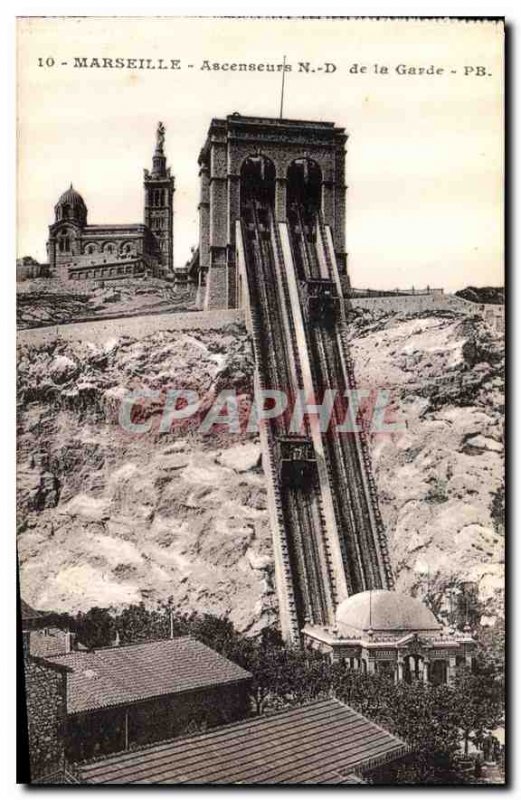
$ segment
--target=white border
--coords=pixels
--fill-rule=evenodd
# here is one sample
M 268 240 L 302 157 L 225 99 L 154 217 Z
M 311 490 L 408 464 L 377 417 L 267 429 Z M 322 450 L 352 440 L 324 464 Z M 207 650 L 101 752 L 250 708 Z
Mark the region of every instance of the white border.
M 476 0 L 454 0 L 450 2 L 352 2 L 348 0 L 292 0 L 265 0 L 261 2 L 217 2 L 154 0 L 150 3 L 110 0 L 106 2 L 67 2 L 63 0 L 48 2 L 5 0 L 0 9 L 0 41 L 3 121 L 1 127 L 2 179 L 0 192 L 1 252 L 0 320 L 1 328 L 2 387 L 0 419 L 3 423 L 0 483 L 2 494 L 2 551 L 0 559 L 3 621 L 2 692 L 0 735 L 1 770 L 0 775 L 0 797 L 5 798 L 17 797 L 26 789 L 15 785 L 16 746 L 15 667 L 15 475 L 15 372 L 15 202 L 16 173 L 15 156 L 15 16 L 329 16 L 506 16 L 510 28 L 510 80 L 513 86 L 509 136 L 514 145 L 515 110 L 519 103 L 518 80 L 514 51 L 515 28 L 520 16 L 519 5 L 512 0 L 498 4 Z M 517 507 L 512 500 L 510 524 L 510 633 L 513 637 L 517 597 L 514 593 L 518 552 L 514 553 Z M 515 281 L 514 246 L 511 242 L 509 285 L 511 309 L 520 304 Z M 511 312 L 513 323 L 509 347 L 514 352 L 520 336 L 515 314 Z M 519 397 L 519 377 L 511 375 L 511 412 L 515 406 L 514 398 Z M 510 687 L 510 716 L 518 707 L 513 676 Z M 71 794 L 66 788 L 53 789 L 49 788 L 44 793 L 51 798 Z M 510 420 L 511 447 L 517 451 L 519 439 Z M 458 791 L 473 792 L 471 788 L 444 787 L 442 791 L 450 796 Z M 509 494 L 513 499 L 520 495 L 512 473 Z M 512 750 L 510 756 L 511 782 L 515 781 L 517 771 Z M 512 240 L 519 221 L 517 210 L 511 221 Z M 139 797 L 149 790 L 131 787 L 132 797 Z M 510 672 L 515 675 L 513 642 L 510 654 Z M 423 787 L 408 788 L 408 796 L 417 796 Z M 270 788 L 268 793 L 282 796 L 283 789 Z M 486 796 L 494 795 L 505 790 L 490 788 Z M 315 795 L 327 796 L 327 789 L 315 789 Z M 205 792 L 205 788 L 190 791 L 193 797 Z M 383 795 L 386 789 L 373 789 L 373 795 Z M 510 178 L 513 187 L 518 174 L 517 168 Z M 509 457 L 514 461 L 514 451 Z

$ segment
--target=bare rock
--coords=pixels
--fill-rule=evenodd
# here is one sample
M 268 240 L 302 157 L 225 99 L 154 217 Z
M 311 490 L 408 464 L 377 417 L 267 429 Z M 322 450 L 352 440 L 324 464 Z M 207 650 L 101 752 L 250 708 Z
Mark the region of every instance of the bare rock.
M 217 457 L 217 462 L 237 472 L 245 472 L 253 469 L 259 465 L 261 457 L 261 453 L 260 444 L 252 443 L 239 444 L 224 451 Z
M 478 434 L 466 439 L 463 446 L 463 451 L 472 454 L 479 454 L 486 451 L 498 453 L 503 453 L 503 445 L 494 439 Z
M 62 383 L 71 379 L 77 375 L 79 370 L 77 363 L 69 357 L 64 355 L 57 355 L 51 362 L 49 368 L 50 375 L 55 383 Z

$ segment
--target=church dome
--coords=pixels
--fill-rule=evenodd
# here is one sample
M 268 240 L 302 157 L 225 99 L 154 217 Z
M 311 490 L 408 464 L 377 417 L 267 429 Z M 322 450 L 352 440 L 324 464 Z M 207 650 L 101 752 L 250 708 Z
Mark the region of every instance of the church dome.
M 71 183 L 70 187 L 61 195 L 55 207 L 56 217 L 57 221 L 67 220 L 76 221 L 85 224 L 87 216 L 87 207 L 81 195 L 76 191 Z
M 340 635 L 353 636 L 367 631 L 380 632 L 439 631 L 442 627 L 437 621 L 432 612 L 417 598 L 385 590 L 373 590 L 355 594 L 344 600 L 337 608 L 336 617 L 337 624 Z

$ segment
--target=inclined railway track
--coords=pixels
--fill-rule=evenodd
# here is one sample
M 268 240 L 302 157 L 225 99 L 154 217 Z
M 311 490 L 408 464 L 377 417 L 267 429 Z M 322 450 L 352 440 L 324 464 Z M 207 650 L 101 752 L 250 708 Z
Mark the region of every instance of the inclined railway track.
M 242 228 L 256 353 L 263 378 L 262 386 L 288 393 L 293 400 L 303 386 L 288 291 L 281 265 L 281 253 L 275 225 L 268 209 L 260 209 L 252 202 L 247 222 L 243 219 Z M 272 467 L 272 479 L 276 487 L 275 495 L 278 515 L 282 519 L 286 542 L 283 554 L 285 572 L 293 588 L 295 612 L 300 630 L 307 620 L 317 624 L 328 624 L 334 611 L 333 582 L 330 574 L 325 575 L 324 570 L 329 570 L 326 539 L 320 493 L 316 476 L 304 487 L 285 485 Z M 282 416 L 271 421 L 268 436 L 272 466 L 276 463 L 277 437 L 286 436 L 289 428 Z M 289 343 L 284 326 L 284 311 L 289 329 Z M 282 294 L 277 288 L 281 281 Z M 287 304 L 284 310 L 281 303 Z
M 241 221 L 241 231 L 245 257 L 245 264 L 250 302 L 253 346 L 257 365 L 257 373 L 260 389 L 272 388 L 271 381 L 275 370 L 270 356 L 273 352 L 270 341 L 266 348 L 267 337 L 271 337 L 271 329 L 266 318 L 267 308 L 263 302 L 259 283 L 263 283 L 262 276 L 256 276 L 256 263 L 255 254 L 244 221 Z M 283 512 L 283 508 L 274 454 L 274 433 L 271 425 L 267 431 L 269 447 L 269 460 L 270 482 L 273 492 L 279 531 L 278 542 L 281 554 L 289 617 L 289 624 L 293 637 L 299 637 L 300 619 L 302 615 L 298 581 L 294 580 L 295 575 L 293 546 L 287 534 Z
M 296 314 L 303 320 L 305 342 L 315 397 L 319 400 L 327 388 L 335 389 L 341 397 L 347 389 L 356 389 L 354 370 L 348 349 L 343 311 L 334 319 L 310 319 L 306 302 L 308 282 L 334 280 L 335 274 L 327 242 L 327 232 L 320 214 L 313 220 L 299 208 L 291 208 L 291 223 L 288 227 L 292 264 L 285 264 L 279 228 L 270 208 L 252 200 L 243 210 L 240 226 L 251 313 L 253 338 L 260 387 L 286 393 L 291 406 L 304 385 L 295 324 Z M 298 633 L 306 622 L 322 625 L 332 624 L 337 601 L 335 579 L 316 456 L 306 482 L 302 483 L 282 477 L 280 440 L 290 441 L 289 414 L 271 420 L 266 429 L 273 491 L 281 539 L 280 544 L 292 627 Z M 339 549 L 349 594 L 369 589 L 392 588 L 392 577 L 385 534 L 380 514 L 365 432 L 341 433 L 337 429 L 345 420 L 345 404 L 334 403 L 330 431 L 321 434 L 324 463 L 332 493 L 333 511 L 339 538 Z M 288 286 L 287 271 L 294 268 L 299 288 L 299 298 Z M 303 430 L 307 441 L 313 441 L 308 420 L 305 416 Z M 322 259 L 319 255 L 318 236 L 322 244 Z
M 357 436 L 352 438 L 358 454 L 359 471 L 363 478 L 365 494 L 369 501 L 372 517 L 375 546 L 379 557 L 383 587 L 390 590 L 394 589 L 394 577 L 388 550 L 388 542 L 379 506 L 377 489 L 372 468 L 366 429 L 362 423 L 361 429 Z M 354 367 L 347 340 L 347 333 L 343 309 L 337 328 L 338 351 L 345 365 L 347 380 L 347 389 L 356 390 L 357 386 Z M 324 254 L 329 274 L 333 275 L 333 266 L 331 262 L 331 256 L 327 242 L 327 234 L 322 212 L 318 211 L 317 222 L 324 245 Z
M 341 547 L 350 593 L 372 588 L 390 588 L 392 577 L 389 563 L 385 533 L 379 510 L 376 490 L 364 430 L 357 434 L 337 432 L 344 419 L 344 410 L 335 402 L 329 431 L 324 437 L 328 470 L 333 483 L 337 488 L 334 504 L 341 541 Z M 343 320 L 339 317 L 333 325 L 330 321 L 311 321 L 307 319 L 306 332 L 315 388 L 318 398 L 328 388 L 335 389 L 341 397 L 347 389 L 356 389 L 353 365 L 346 346 Z M 305 226 L 302 213 L 299 209 L 294 215 L 295 223 L 291 229 L 292 248 L 301 278 L 301 303 L 305 307 L 304 287 L 307 280 L 327 277 L 321 269 L 317 251 L 316 236 L 309 223 Z M 333 280 L 334 276 L 327 246 L 324 251 L 328 279 Z M 326 242 L 325 228 L 318 214 L 316 223 L 320 228 L 322 242 Z

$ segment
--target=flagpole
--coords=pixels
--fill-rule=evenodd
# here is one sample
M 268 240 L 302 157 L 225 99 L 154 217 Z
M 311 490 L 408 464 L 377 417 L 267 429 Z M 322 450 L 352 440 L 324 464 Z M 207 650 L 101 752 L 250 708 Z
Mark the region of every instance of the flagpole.
M 283 59 L 282 82 L 281 90 L 280 111 L 280 119 L 282 119 L 283 115 L 284 90 L 285 84 L 285 72 L 286 60 L 286 56 L 284 55 Z

